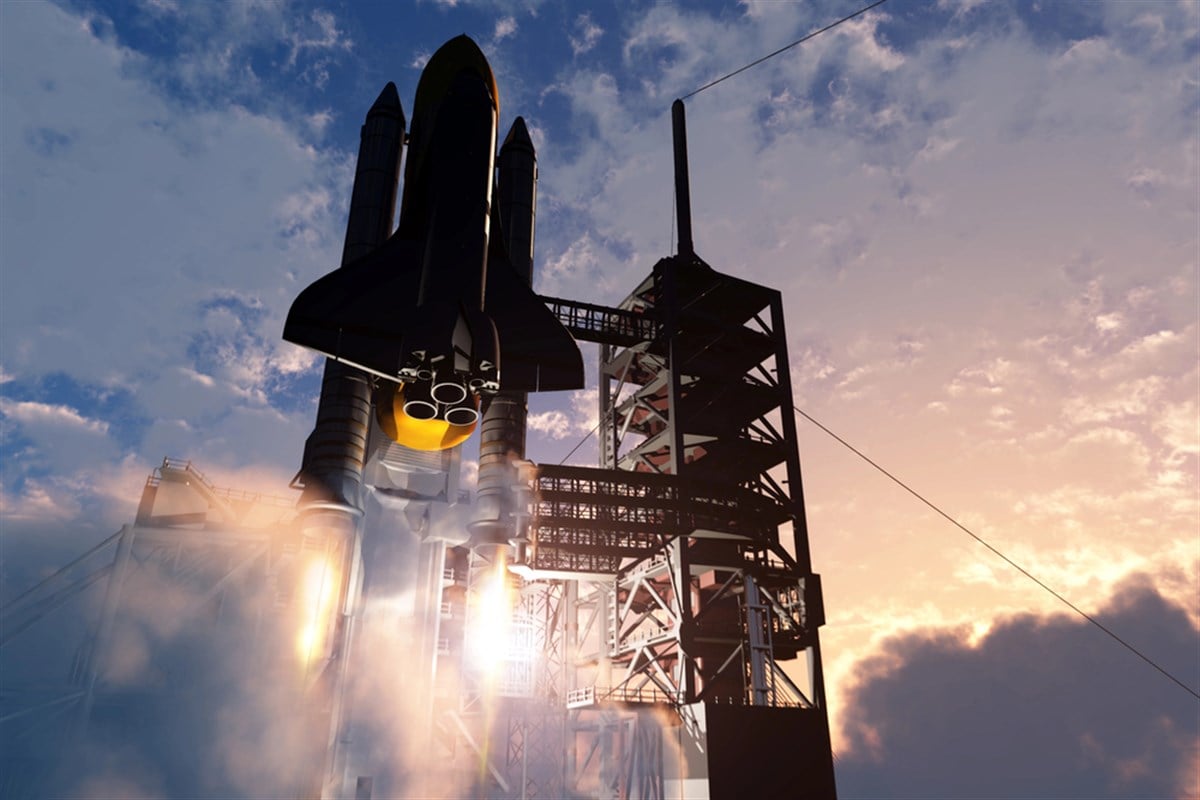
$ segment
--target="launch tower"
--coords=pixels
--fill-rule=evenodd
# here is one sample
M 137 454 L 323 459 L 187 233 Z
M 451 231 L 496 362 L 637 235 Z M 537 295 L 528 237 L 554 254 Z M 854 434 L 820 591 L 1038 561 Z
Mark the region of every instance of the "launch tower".
M 781 295 L 778 291 L 715 271 L 692 248 L 682 102 L 674 106 L 679 253 L 661 261 L 616 308 L 552 298 L 545 300 L 577 339 L 600 343 L 600 467 L 539 466 L 530 521 L 516 569 L 528 580 L 563 580 L 560 649 L 567 654 L 566 695 L 572 732 L 591 748 L 598 737 L 619 740 L 596 745 L 615 755 L 620 767 L 599 769 L 620 797 L 662 797 L 664 781 L 683 781 L 683 796 L 835 797 L 835 792 L 818 629 L 824 622 L 820 579 L 811 566 Z M 658 757 L 662 742 L 642 729 L 666 725 L 680 745 L 675 763 Z M 630 725 L 598 724 L 606 712 L 626 711 Z M 589 767 L 575 756 L 576 779 Z

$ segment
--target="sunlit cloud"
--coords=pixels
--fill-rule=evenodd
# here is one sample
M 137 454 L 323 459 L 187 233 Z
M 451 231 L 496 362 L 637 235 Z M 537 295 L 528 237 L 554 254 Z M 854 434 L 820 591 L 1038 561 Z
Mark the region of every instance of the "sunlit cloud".
M 783 291 L 796 401 L 1085 608 L 1102 608 L 1130 569 L 1149 574 L 1162 597 L 1182 604 L 1200 585 L 1195 544 L 1200 416 L 1197 410 L 1195 37 L 1200 14 L 1195 3 L 1092 4 L 1072 15 L 969 1 L 926 5 L 916 18 L 871 14 L 687 100 L 696 245 L 715 268 Z M 5 6 L 4 237 L 4 305 L 0 338 L 5 436 L 4 520 L 127 523 L 146 475 L 164 454 L 191 457 L 223 483 L 278 493 L 294 473 L 315 413 L 321 358 L 278 340 L 287 306 L 303 285 L 338 265 L 360 115 L 386 78 L 396 78 L 407 108 L 418 73 L 447 28 L 499 42 L 489 58 L 515 75 L 500 91 L 522 95 L 539 157 L 538 292 L 602 303 L 616 302 L 673 248 L 669 101 L 825 23 L 814 5 L 747 1 L 732 10 L 652 4 L 623 15 L 511 2 L 419 3 L 403 32 L 363 10 L 324 12 L 265 2 L 207 6 L 158 1 L 141 16 L 173 51 L 165 56 L 124 21 L 25 3 Z M 822 633 L 836 716 L 849 711 L 852 667 L 894 633 L 911 633 L 908 653 L 955 656 L 996 647 L 998 633 L 1038 635 L 1012 618 L 1024 609 L 1045 623 L 1053 600 L 800 419 L 814 562 L 824 576 L 830 622 Z M 596 425 L 595 392 L 534 397 L 530 444 L 555 461 Z M 1161 763 L 1091 729 L 1072 728 L 1074 756 L 1128 788 Z M 150 776 L 102 775 L 113 796 L 164 794 Z M 881 718 L 860 727 L 864 748 L 885 755 L 895 738 Z M 556 43 L 523 63 L 511 51 L 516 36 Z M 1148 726 L 1145 739 L 1173 753 L 1179 730 Z M 229 769 L 250 780 L 261 766 L 245 753 L 230 753 Z M 405 708 L 387 674 L 371 690 Z M 98 398 L 121 386 L 135 399 L 117 407 Z M 913 661 L 898 657 L 875 685 L 905 673 Z M 465 449 L 463 486 L 472 486 L 474 441 Z M 269 754 L 272 769 L 291 755 L 282 745 Z
M 0 413 L 25 425 L 60 427 L 64 427 L 102 435 L 108 432 L 108 424 L 99 420 L 89 419 L 83 416 L 75 409 L 61 405 L 54 405 L 29 401 L 13 401 L 0 397 Z
M 957 796 L 983 779 L 994 790 L 1017 797 L 1033 790 L 1070 796 L 1086 788 L 1090 797 L 1124 797 L 1130 792 L 1179 797 L 1195 779 L 1188 774 L 1200 735 L 1194 716 L 1183 712 L 1181 689 L 1157 674 L 1130 680 L 1139 663 L 1133 655 L 1109 650 L 1115 644 L 1081 620 L 1069 617 L 1022 615 L 1004 618 L 981 630 L 968 626 L 902 635 L 888 641 L 881 651 L 859 664 L 848 700 L 839 765 L 839 786 L 846 793 Z M 1140 640 L 1175 669 L 1195 667 L 1193 642 L 1198 632 L 1181 610 L 1153 592 L 1144 579 L 1129 579 L 1100 615 L 1105 624 L 1124 631 L 1155 630 Z M 993 753 L 1002 751 L 1022 764 L 1018 771 L 998 764 Z M 911 735 L 912 715 L 920 714 L 922 736 Z M 1096 702 L 1096 698 L 1112 698 L 1116 692 L 1129 698 L 1127 703 Z M 1071 664 L 1072 681 L 1061 681 L 1063 662 Z M 948 699 L 933 712 L 928 703 L 936 695 Z M 1030 728 L 1030 713 L 1042 722 Z

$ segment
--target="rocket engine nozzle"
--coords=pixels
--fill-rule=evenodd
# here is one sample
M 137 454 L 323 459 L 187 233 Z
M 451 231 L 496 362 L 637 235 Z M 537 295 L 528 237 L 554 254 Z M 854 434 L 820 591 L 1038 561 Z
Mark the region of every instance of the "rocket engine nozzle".
M 438 406 L 430 391 L 428 383 L 412 383 L 407 385 L 407 390 L 403 395 L 402 412 L 412 419 L 423 421 L 436 419 L 438 415 Z
M 397 384 L 389 381 L 381 381 L 374 398 L 375 415 L 382 431 L 394 441 L 412 449 L 428 451 L 448 449 L 462 443 L 474 432 L 480 417 L 478 394 L 465 393 L 457 403 L 442 403 L 432 395 L 430 383 L 422 382 Z
M 474 426 L 479 420 L 481 415 L 473 399 L 465 398 L 463 400 L 450 406 L 445 412 L 444 417 L 451 425 L 460 426 Z
M 431 388 L 432 397 L 441 404 L 451 405 L 461 403 L 468 395 L 468 389 L 461 380 L 438 378 Z

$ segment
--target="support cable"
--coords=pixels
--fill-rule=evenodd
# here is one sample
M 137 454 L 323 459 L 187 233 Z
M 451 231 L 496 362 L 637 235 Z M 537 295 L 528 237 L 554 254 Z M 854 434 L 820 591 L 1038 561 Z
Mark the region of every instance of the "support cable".
M 817 420 L 797 407 L 792 406 L 796 413 L 803 417 L 946 520 L 975 540 L 1087 621 L 1099 629 L 1194 697 L 1200 701 L 1200 694 L 1096 619 L 1081 609 L 960 522 Z
M 793 410 L 946 520 L 968 535 L 1052 596 L 1198 700 L 1200 694 L 1088 613 L 1084 611 L 914 489 L 814 418 L 794 405 Z M 877 0 L 855 12 L 798 39 L 733 71 L 713 80 L 682 96 L 679 100 L 686 100 L 840 25 L 884 4 L 888 0 Z M 602 419 L 559 461 L 560 465 L 572 456 L 601 427 Z M 610 413 L 615 413 L 615 404 Z M 672 217 L 672 239 L 674 234 Z
M 2 612 L 9 613 L 16 609 L 18 604 L 63 575 L 120 537 L 124 529 L 122 529 L 108 537 L 68 564 L 12 599 L 3 607 Z
M 601 425 L 601 421 L 598 421 L 589 432 L 584 435 L 580 440 L 557 464 L 561 466 L 584 444 L 595 434 Z
M 868 464 L 960 530 L 968 535 L 1069 608 L 1082 618 L 1096 627 L 1116 642 L 1137 656 L 1174 683 L 1200 701 L 1200 694 L 1091 615 L 1081 609 L 1069 600 L 935 504 L 810 415 L 794 405 L 792 409 Z M 600 428 L 600 421 L 594 426 L 559 463 L 561 465 L 583 445 Z
M 879 0 L 818 30 L 814 31 L 791 43 L 751 62 L 696 89 L 680 98 L 681 100 L 685 100 L 770 59 L 844 23 L 857 17 L 887 2 L 887 0 Z

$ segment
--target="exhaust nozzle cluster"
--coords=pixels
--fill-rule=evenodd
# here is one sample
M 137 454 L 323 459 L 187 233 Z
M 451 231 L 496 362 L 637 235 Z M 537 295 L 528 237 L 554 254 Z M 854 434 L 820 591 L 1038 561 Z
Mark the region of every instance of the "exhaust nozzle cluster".
M 473 426 L 480 418 L 476 400 L 461 381 L 453 380 L 440 380 L 436 378 L 427 383 L 404 383 L 400 391 L 403 400 L 402 407 L 403 413 L 414 420 L 421 421 L 443 420 L 453 426 Z

